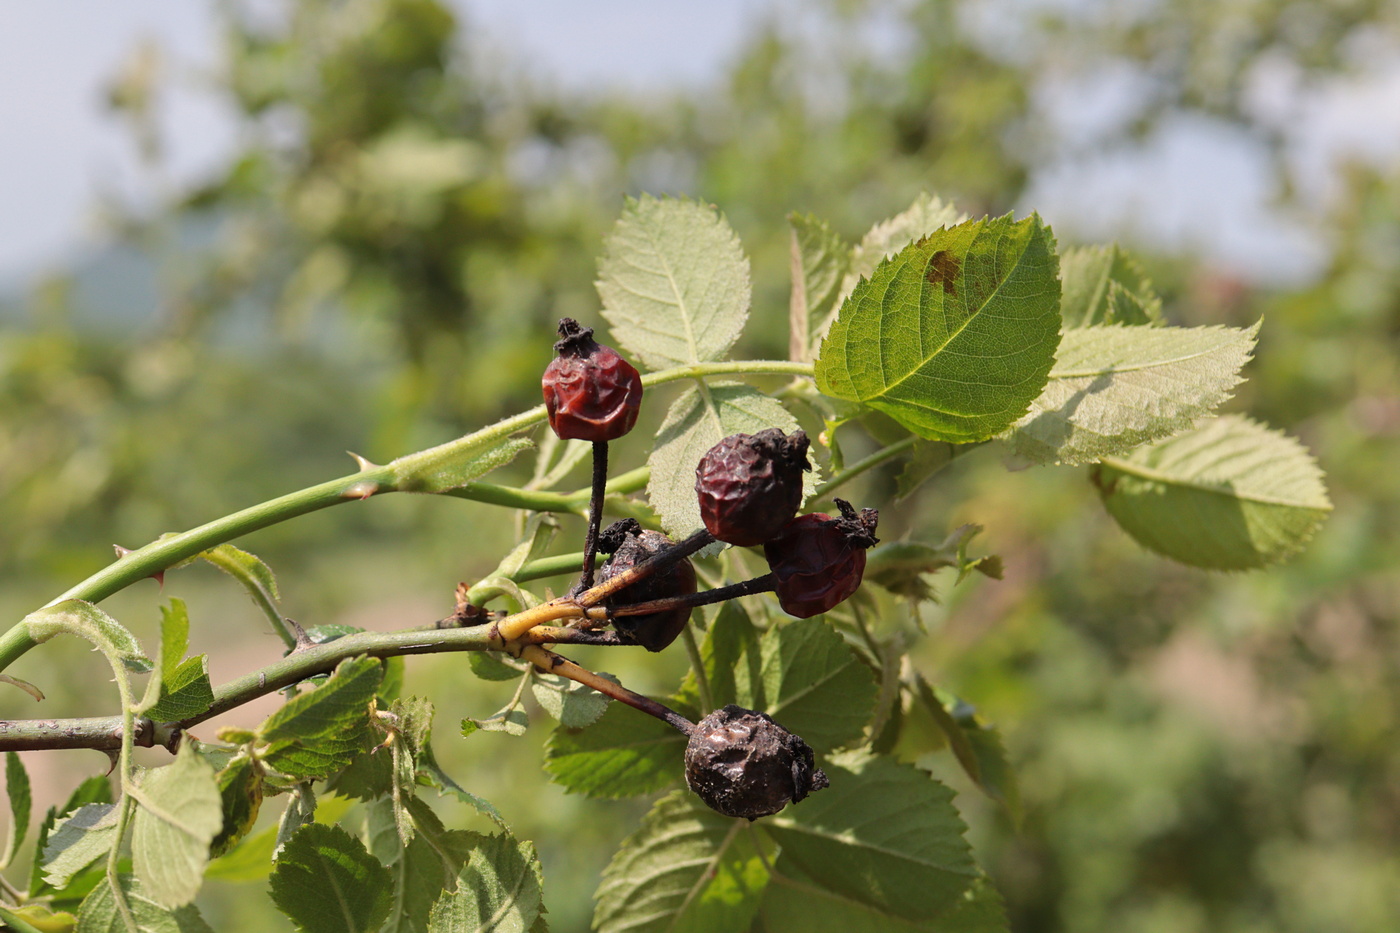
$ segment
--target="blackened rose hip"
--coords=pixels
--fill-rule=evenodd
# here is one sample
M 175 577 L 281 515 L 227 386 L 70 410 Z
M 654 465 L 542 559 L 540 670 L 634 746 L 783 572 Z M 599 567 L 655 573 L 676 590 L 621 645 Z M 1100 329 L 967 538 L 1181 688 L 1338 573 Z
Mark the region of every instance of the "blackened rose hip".
M 542 391 L 551 428 L 561 438 L 598 442 L 614 440 L 628 433 L 636 423 L 642 396 L 640 373 L 612 348 L 595 342 L 592 328 L 581 327 L 571 318 L 563 318 L 558 327 L 560 338 L 554 345 L 558 357 L 548 365 L 542 378 Z
M 874 535 L 878 521 L 876 509 L 862 509 L 859 513 L 845 500 L 835 499 L 843 517 L 838 519 L 819 513 L 803 515 L 791 520 L 779 535 L 765 544 L 765 555 L 775 579 L 775 589 L 782 609 L 795 617 L 806 618 L 828 611 L 850 596 L 860 585 L 866 564 L 866 549 L 879 542 Z
M 802 430 L 786 436 L 780 429 L 770 428 L 753 435 L 737 434 L 726 437 L 708 451 L 696 468 L 696 490 L 702 519 L 707 530 L 718 540 L 740 546 L 761 545 L 778 534 L 797 511 L 802 499 L 802 473 L 811 469 L 807 459 L 808 439 Z
M 810 793 L 829 786 L 825 773 L 815 767 L 813 750 L 799 737 L 789 732 L 765 714 L 731 704 L 704 717 L 691 732 L 684 758 L 687 785 L 710 807 L 723 815 L 751 820 L 775 814 L 791 802 L 799 802 Z
M 633 519 L 625 519 L 604 530 L 599 537 L 599 551 L 614 554 L 602 567 L 600 576 L 603 583 L 675 544 L 661 532 L 645 530 Z M 675 640 L 689 620 L 692 610 L 688 605 L 650 614 L 633 616 L 615 616 L 613 624 L 621 643 L 640 645 L 654 652 L 661 651 Z M 639 580 L 604 600 L 603 605 L 612 608 L 695 594 L 697 588 L 696 572 L 687 557 L 667 569 Z

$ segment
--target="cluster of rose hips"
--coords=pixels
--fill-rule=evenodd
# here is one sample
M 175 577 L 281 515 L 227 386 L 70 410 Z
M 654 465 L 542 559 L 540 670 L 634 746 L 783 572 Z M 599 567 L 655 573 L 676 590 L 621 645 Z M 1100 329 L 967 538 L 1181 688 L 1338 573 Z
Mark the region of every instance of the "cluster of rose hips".
M 606 444 L 627 434 L 636 423 L 643 393 L 640 373 L 611 348 L 595 342 L 592 330 L 566 318 L 560 322 L 556 356 L 544 373 L 542 387 L 550 425 L 560 438 L 592 441 L 594 457 L 593 491 L 582 576 L 574 595 L 591 589 L 596 552 L 611 555 L 600 570 L 600 586 L 628 579 L 602 600 L 619 642 L 661 651 L 682 632 L 695 606 L 772 590 L 785 612 L 803 619 L 828 611 L 857 591 L 866 565 L 866 550 L 876 543 L 877 512 L 837 500 L 839 519 L 820 513 L 797 515 L 803 492 L 803 473 L 809 471 L 808 438 L 799 430 L 787 436 L 777 428 L 726 437 L 709 450 L 697 465 L 695 487 L 704 528 L 679 544 L 629 518 L 599 530 L 606 465 Z M 685 756 L 687 783 L 710 807 L 726 815 L 754 819 L 774 813 L 828 784 L 807 744 L 762 713 L 731 705 L 710 714 L 691 727 Z M 753 580 L 700 593 L 689 556 L 715 540 L 738 546 L 763 547 L 770 573 Z

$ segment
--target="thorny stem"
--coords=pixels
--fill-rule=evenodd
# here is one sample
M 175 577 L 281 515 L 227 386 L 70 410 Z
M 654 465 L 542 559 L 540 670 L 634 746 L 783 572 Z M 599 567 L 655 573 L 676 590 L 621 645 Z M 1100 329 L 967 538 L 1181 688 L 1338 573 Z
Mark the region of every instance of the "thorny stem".
M 597 541 L 603 510 L 604 487 L 607 481 L 608 457 L 608 442 L 595 440 L 592 444 L 592 456 L 593 464 L 592 487 L 584 549 L 584 560 L 581 578 L 577 588 L 581 591 L 593 587 Z
M 421 489 L 435 474 L 546 420 L 545 407 L 540 405 L 445 444 L 407 455 L 381 467 L 362 460 L 362 471 L 289 493 L 225 516 L 185 532 L 166 537 L 128 553 L 54 599 L 47 606 L 74 598 L 96 603 L 133 584 L 215 546 L 257 530 L 320 509 L 389 492 Z M 763 360 L 695 363 L 642 376 L 643 387 L 724 374 L 749 375 L 780 374 L 811 377 L 812 363 Z M 0 672 L 37 644 L 22 621 L 0 636 Z M 443 492 L 457 492 L 468 483 Z
M 560 655 L 537 645 L 526 645 L 521 650 L 520 657 L 533 663 L 541 670 L 557 674 L 585 685 L 603 694 L 659 719 L 686 735 L 691 735 L 696 725 L 685 717 L 661 703 L 627 689 Z

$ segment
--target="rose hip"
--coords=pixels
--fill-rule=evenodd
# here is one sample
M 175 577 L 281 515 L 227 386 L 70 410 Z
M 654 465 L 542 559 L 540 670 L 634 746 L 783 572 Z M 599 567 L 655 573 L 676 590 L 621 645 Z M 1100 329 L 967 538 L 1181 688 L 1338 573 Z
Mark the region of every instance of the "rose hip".
M 809 442 L 804 432 L 798 430 L 789 436 L 773 427 L 753 435 L 737 434 L 724 438 L 707 452 L 696 468 L 696 489 L 701 516 L 707 530 L 718 540 L 740 546 L 752 546 L 762 544 L 777 535 L 795 514 L 802 500 L 802 473 L 811 469 L 807 457 Z
M 561 438 L 596 442 L 614 440 L 628 433 L 636 423 L 642 396 L 642 384 L 638 371 L 609 346 L 598 344 L 593 338 L 593 329 L 579 326 L 573 319 L 563 318 L 558 325 L 560 340 L 554 344 L 558 356 L 547 367 L 542 378 L 542 391 L 551 428 Z
M 781 607 L 790 615 L 806 618 L 828 611 L 849 597 L 859 587 L 866 564 L 866 550 L 878 542 L 874 535 L 878 521 L 876 509 L 862 509 L 859 514 L 846 500 L 836 499 L 842 514 L 840 519 L 819 513 L 803 515 L 789 521 L 780 534 L 765 544 L 765 555 L 775 578 L 775 588 Z

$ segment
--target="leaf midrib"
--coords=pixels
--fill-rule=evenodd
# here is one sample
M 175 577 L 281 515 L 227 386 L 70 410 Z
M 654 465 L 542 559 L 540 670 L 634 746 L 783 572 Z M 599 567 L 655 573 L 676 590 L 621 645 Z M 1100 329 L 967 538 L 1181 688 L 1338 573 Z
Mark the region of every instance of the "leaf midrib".
M 1099 462 L 1121 472 L 1138 478 L 1171 486 L 1190 489 L 1220 496 L 1224 498 L 1241 500 L 1259 504 L 1328 512 L 1332 510 L 1331 504 L 1320 505 L 1287 500 L 1255 493 L 1241 494 L 1225 490 L 1219 485 L 1209 485 L 1203 482 L 1188 480 L 1157 470 L 1112 457 L 1104 457 Z

